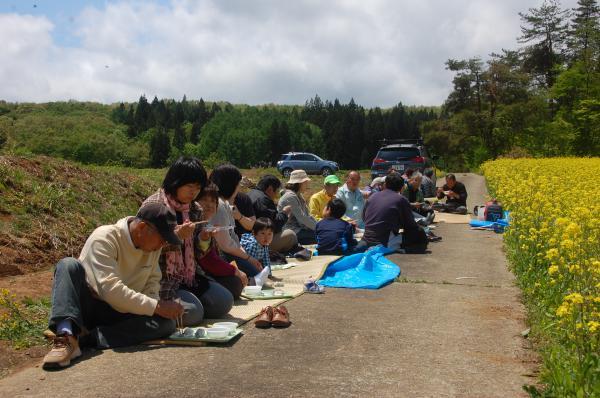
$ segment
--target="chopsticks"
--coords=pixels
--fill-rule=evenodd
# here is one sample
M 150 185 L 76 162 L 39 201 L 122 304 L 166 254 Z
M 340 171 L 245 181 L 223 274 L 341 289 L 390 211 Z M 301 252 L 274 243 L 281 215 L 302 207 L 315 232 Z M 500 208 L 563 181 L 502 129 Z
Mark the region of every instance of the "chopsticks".
M 183 323 L 183 313 L 176 317 L 176 327 L 179 334 L 182 335 L 184 334 L 184 328 L 185 330 Z M 181 304 L 181 300 L 178 298 L 174 300 L 180 304 Z

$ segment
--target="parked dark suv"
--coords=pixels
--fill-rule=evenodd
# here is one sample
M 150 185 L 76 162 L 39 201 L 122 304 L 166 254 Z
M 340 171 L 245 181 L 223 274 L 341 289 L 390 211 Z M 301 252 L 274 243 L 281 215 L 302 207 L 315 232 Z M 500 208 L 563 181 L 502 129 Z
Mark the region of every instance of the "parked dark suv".
M 408 169 L 423 169 L 433 167 L 433 161 L 429 156 L 423 144 L 422 140 L 418 139 L 405 139 L 401 140 L 386 140 L 382 141 L 383 145 L 379 150 L 373 161 L 371 169 L 371 177 L 374 178 L 386 175 L 391 168 L 401 173 Z
M 338 171 L 339 167 L 337 163 L 332 161 L 322 159 L 318 156 L 310 153 L 300 152 L 291 152 L 282 155 L 281 159 L 277 163 L 277 169 L 284 177 L 288 178 L 290 174 L 293 170 L 300 169 L 304 170 L 309 174 L 319 174 L 326 176 L 334 173 Z

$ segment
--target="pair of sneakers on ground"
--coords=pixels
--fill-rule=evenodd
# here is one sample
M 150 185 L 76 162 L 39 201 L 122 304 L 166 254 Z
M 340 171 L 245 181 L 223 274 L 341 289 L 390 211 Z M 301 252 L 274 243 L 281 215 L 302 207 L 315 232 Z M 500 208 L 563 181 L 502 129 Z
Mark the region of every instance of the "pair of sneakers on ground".
M 288 311 L 286 307 L 282 305 L 276 307 L 268 306 L 262 309 L 260 313 L 254 323 L 257 328 L 268 328 L 272 326 L 278 328 L 283 328 L 288 327 L 291 323 Z

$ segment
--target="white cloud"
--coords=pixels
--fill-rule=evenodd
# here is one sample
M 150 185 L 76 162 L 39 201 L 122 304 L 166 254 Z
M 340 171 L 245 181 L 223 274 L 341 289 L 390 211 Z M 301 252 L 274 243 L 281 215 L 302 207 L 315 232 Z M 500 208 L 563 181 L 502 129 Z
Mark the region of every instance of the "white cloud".
M 360 104 L 367 106 L 389 106 L 401 101 L 407 104 L 441 104 L 451 88 L 451 75 L 443 69 L 446 59 L 486 55 L 502 48 L 514 48 L 519 31 L 518 12 L 538 5 L 536 0 L 478 1 L 474 0 L 436 1 L 337 1 L 321 2 L 313 0 L 287 2 L 265 1 L 174 0 L 167 5 L 144 2 L 117 1 L 100 8 L 86 8 L 74 21 L 81 45 L 75 48 L 58 46 L 52 39 L 53 23 L 46 18 L 12 14 L 0 14 L 0 36 L 7 45 L 0 55 L 0 97 L 13 101 L 40 101 L 70 99 L 103 101 L 135 100 L 141 95 L 179 98 L 185 93 L 190 98 L 225 100 L 235 103 L 302 103 L 317 93 L 323 98 L 347 101 L 352 97 Z

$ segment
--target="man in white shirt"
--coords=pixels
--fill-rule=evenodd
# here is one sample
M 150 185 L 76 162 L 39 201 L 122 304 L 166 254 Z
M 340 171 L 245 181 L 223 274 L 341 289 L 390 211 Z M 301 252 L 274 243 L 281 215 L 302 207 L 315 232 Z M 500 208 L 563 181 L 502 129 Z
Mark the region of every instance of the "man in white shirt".
M 53 347 L 43 360 L 44 369 L 68 367 L 71 360 L 81 355 L 79 345 L 90 345 L 100 349 L 127 346 L 170 335 L 175 329 L 175 319 L 183 314 L 183 308 L 178 302 L 159 300 L 159 292 L 161 273 L 158 262 L 162 247 L 168 244 L 182 244 L 175 232 L 176 216 L 160 203 L 151 203 L 140 209 L 136 217 L 125 217 L 115 224 L 98 227 L 88 238 L 78 259 L 65 258 L 58 262 L 55 270 L 52 295 L 52 308 L 48 327 L 53 333 Z

